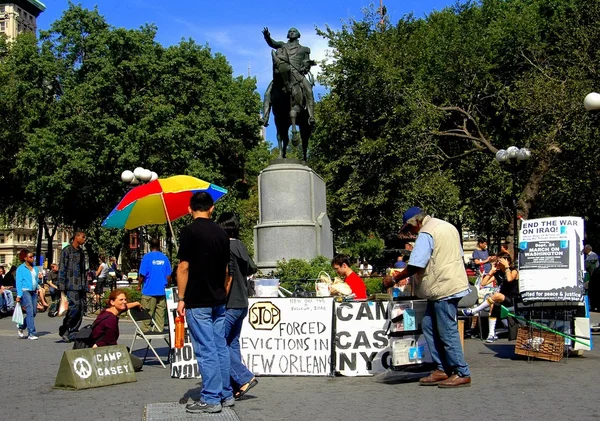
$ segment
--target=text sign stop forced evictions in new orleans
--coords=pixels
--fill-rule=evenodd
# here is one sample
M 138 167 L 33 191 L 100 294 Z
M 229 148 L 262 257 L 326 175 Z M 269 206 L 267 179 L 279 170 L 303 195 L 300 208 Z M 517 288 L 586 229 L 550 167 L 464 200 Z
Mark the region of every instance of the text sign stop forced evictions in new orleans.
M 524 302 L 533 301 L 580 301 L 582 297 L 583 269 L 582 242 L 584 234 L 584 222 L 582 218 L 574 217 L 553 217 L 523 221 L 519 234 L 519 290 Z
M 240 339 L 241 354 L 249 370 L 258 375 L 299 375 L 322 376 L 331 374 L 333 302 L 333 298 L 249 298 L 249 315 L 244 321 Z
M 137 381 L 127 349 L 124 345 L 64 351 L 55 383 L 55 388 L 78 389 L 85 389 Z

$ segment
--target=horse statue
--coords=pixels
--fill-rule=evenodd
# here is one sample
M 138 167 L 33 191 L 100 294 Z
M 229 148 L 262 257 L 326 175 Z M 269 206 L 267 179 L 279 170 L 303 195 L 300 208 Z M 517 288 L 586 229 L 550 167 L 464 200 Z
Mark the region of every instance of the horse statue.
M 273 69 L 273 80 L 269 86 L 265 95 L 264 106 L 264 125 L 268 126 L 268 116 L 272 108 L 277 134 L 278 145 L 280 152 L 280 158 L 286 158 L 287 148 L 290 140 L 289 131 L 291 126 L 292 145 L 296 146 L 302 141 L 303 159 L 307 162 L 308 144 L 314 125 L 313 111 L 314 107 L 314 100 L 312 92 L 313 79 L 309 68 L 317 63 L 309 59 L 310 49 L 299 44 L 297 40 L 301 36 L 295 28 L 290 29 L 288 36 L 290 42 L 284 43 L 271 40 L 267 27 L 263 33 L 268 44 L 275 49 L 272 53 Z

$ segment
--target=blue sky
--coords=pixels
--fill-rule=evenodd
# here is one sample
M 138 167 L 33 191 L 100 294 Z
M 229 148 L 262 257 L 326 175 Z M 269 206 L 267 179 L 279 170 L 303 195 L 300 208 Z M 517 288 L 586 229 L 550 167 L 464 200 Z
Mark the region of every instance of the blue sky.
M 343 21 L 352 18 L 359 19 L 363 16 L 362 9 L 373 3 L 367 0 L 326 0 L 318 2 L 265 0 L 247 1 L 219 0 L 215 1 L 195 0 L 172 0 L 168 1 L 148 0 L 83 0 L 74 2 L 91 9 L 96 5 L 109 24 L 116 27 L 137 28 L 146 23 L 154 23 L 158 28 L 157 41 L 164 45 L 176 44 L 183 38 L 191 38 L 201 45 L 208 44 L 213 51 L 224 54 L 232 66 L 236 75 L 247 75 L 248 71 L 257 78 L 258 90 L 262 95 L 271 78 L 272 67 L 269 48 L 264 41 L 261 31 L 263 27 L 268 26 L 274 40 L 285 40 L 288 28 L 293 26 L 299 29 L 302 35 L 299 42 L 311 48 L 311 57 L 316 60 L 326 59 L 327 44 L 324 39 L 316 35 L 315 27 L 324 28 L 326 24 L 333 28 L 340 28 Z M 404 15 L 412 12 L 419 18 L 434 10 L 456 3 L 452 0 L 383 0 L 391 22 L 396 22 Z M 43 0 L 47 9 L 38 18 L 38 29 L 48 29 L 52 22 L 58 19 L 68 6 L 68 0 Z M 271 124 L 266 136 L 270 140 L 276 139 Z M 321 87 L 315 86 L 315 95 L 325 92 Z

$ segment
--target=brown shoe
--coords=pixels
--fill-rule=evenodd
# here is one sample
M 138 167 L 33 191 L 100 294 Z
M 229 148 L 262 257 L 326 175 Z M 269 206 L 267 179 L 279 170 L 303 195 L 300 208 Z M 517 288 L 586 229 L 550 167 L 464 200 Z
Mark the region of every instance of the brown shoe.
M 461 377 L 455 374 L 446 380 L 439 383 L 438 387 L 442 388 L 465 387 L 469 387 L 471 384 L 471 377 Z
M 419 384 L 425 386 L 435 386 L 444 381 L 448 379 L 447 375 L 444 371 L 440 370 L 434 370 L 429 376 L 422 378 L 419 380 Z

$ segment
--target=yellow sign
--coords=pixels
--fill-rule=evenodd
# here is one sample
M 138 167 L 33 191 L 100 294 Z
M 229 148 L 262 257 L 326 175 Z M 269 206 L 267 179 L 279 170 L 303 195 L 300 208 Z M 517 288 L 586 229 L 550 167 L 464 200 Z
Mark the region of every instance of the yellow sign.
M 256 330 L 272 330 L 280 321 L 281 313 L 278 307 L 271 302 L 256 302 L 249 308 L 249 324 Z

